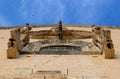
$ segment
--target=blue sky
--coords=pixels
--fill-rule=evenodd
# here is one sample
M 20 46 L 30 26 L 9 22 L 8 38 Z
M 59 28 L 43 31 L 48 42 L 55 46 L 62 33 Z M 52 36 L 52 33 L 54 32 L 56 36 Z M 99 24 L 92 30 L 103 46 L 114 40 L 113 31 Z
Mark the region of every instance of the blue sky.
M 25 25 L 26 21 L 27 22 L 32 25 L 36 25 L 51 24 L 57 24 L 59 20 L 62 20 L 64 24 L 76 24 L 93 25 L 91 24 L 99 25 L 116 26 L 120 26 L 120 0 L 0 0 L 0 26 L 18 26 Z

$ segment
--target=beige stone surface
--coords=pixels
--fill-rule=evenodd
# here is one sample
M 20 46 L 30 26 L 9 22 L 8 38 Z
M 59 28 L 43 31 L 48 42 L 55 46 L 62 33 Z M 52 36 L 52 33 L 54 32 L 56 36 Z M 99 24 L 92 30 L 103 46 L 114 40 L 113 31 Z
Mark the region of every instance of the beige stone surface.
M 68 75 L 69 79 L 120 79 L 120 49 L 120 39 L 119 35 L 120 33 L 120 29 L 110 29 L 111 31 L 111 37 L 113 41 L 115 50 L 115 59 L 103 59 L 105 58 L 101 55 L 21 55 L 16 59 L 7 59 L 6 55 L 7 45 L 8 40 L 10 37 L 10 30 L 0 30 L 0 78 L 4 78 L 3 77 L 7 79 L 8 78 L 22 78 L 28 76 L 29 76 L 33 73 L 34 73 L 39 70 L 60 70 L 63 74 L 67 74 L 67 69 L 68 71 Z M 68 29 L 75 29 L 88 30 L 92 30 L 89 28 L 82 28 L 74 27 L 76 28 L 71 27 Z M 38 30 L 41 28 L 35 28 L 32 30 Z M 32 39 L 31 39 L 30 41 L 37 41 Z M 48 27 L 47 29 L 49 29 Z M 42 30 L 44 30 L 43 28 Z

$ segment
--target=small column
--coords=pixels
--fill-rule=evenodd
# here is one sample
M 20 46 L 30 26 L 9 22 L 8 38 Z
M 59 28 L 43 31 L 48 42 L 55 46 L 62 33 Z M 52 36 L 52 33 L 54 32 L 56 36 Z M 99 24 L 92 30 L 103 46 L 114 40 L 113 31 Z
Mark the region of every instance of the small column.
M 62 26 L 62 21 L 59 21 L 58 32 L 58 36 L 59 40 L 62 40 L 63 39 L 63 35 Z

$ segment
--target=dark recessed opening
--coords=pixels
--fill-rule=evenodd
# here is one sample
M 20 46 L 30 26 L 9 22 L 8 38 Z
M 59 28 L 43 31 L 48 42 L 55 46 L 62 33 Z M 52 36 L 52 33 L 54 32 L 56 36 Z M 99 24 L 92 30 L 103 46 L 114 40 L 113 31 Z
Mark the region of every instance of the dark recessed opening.
M 107 40 L 108 43 L 110 40 Z
M 14 45 L 13 41 L 12 43 L 11 41 L 11 47 L 15 46 Z
M 102 28 L 96 28 L 96 30 L 100 30 Z
M 53 53 L 57 53 L 60 54 L 58 53 L 69 52 L 81 52 L 82 50 L 80 47 L 74 46 L 60 45 L 62 46 L 52 46 L 42 47 L 39 52 L 42 53 L 40 52 Z
M 107 42 L 112 42 L 112 40 L 107 40 Z
M 107 43 L 107 47 L 110 49 L 113 47 L 111 43 Z

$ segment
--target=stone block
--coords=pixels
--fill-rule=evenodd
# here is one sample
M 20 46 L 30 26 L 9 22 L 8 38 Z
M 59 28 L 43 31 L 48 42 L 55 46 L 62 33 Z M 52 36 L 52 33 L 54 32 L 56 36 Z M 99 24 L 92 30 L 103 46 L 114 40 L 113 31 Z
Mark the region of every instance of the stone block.
M 114 47 L 112 42 L 105 42 L 103 50 L 104 57 L 107 59 L 114 59 L 115 57 L 115 52 Z
M 7 58 L 14 58 L 18 57 L 19 54 L 18 49 L 18 43 L 16 42 L 15 41 L 12 37 L 11 39 L 9 39 L 7 52 Z
M 14 48 L 8 48 L 7 51 L 7 58 L 17 58 L 19 55 L 18 51 Z
M 41 71 L 43 72 L 39 72 L 32 74 L 33 78 L 46 79 L 68 79 L 66 75 L 61 73 L 62 72 L 50 71 Z

